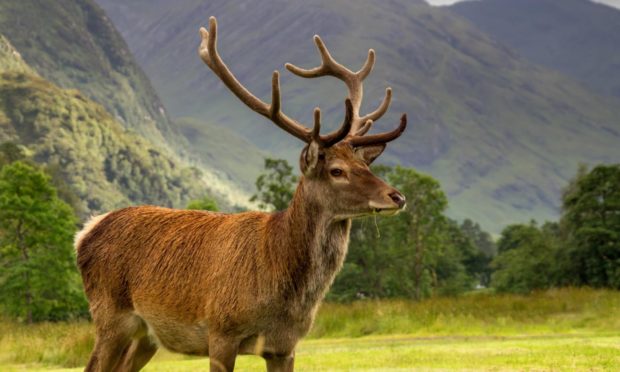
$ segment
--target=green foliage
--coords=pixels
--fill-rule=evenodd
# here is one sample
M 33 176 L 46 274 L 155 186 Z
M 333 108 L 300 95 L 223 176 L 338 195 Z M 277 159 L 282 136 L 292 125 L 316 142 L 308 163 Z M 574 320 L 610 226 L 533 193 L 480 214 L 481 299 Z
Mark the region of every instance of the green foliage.
M 4 70 L 8 70 L 32 74 L 36 74 L 31 67 L 26 64 L 19 53 L 13 46 L 10 42 L 4 35 L 0 34 L 0 69 Z
M 561 259 L 566 266 L 563 275 L 570 284 L 615 288 L 620 290 L 620 164 L 606 166 L 597 166 L 587 173 L 582 169 L 566 190 L 563 196 L 563 213 L 561 221 L 566 247 Z
M 32 0 L 4 1 L 0 4 L 0 29 L 26 62 L 47 80 L 60 87 L 78 89 L 88 98 L 100 104 L 126 127 L 136 131 L 153 143 L 159 146 L 167 142 L 171 143 L 181 136 L 173 128 L 156 93 L 147 77 L 135 61 L 124 40 L 97 4 L 91 0 L 76 1 L 62 0 L 47 2 Z M 16 70 L 10 66 L 0 66 L 2 70 Z
M 360 297 L 382 298 L 387 297 L 402 297 L 420 299 L 436 294 L 452 295 L 471 289 L 474 283 L 473 276 L 477 274 L 466 266 L 466 261 L 476 254 L 476 247 L 463 235 L 458 227 L 444 216 L 447 200 L 437 181 L 430 177 L 408 168 L 379 166 L 372 169 L 375 174 L 387 179 L 388 183 L 398 189 L 406 196 L 408 203 L 406 210 L 394 217 L 354 220 L 347 259 L 327 298 L 335 300 L 349 300 Z
M 257 193 L 251 197 L 250 201 L 258 201 L 260 208 L 272 208 L 279 211 L 287 208 L 294 194 L 297 178 L 293 173 L 293 170 L 286 160 L 266 158 L 264 163 L 266 173 L 262 174 L 257 178 L 256 183 Z
M 535 289 L 569 285 L 620 288 L 620 245 L 619 241 L 620 221 L 620 165 L 601 166 L 594 167 L 589 173 L 585 167 L 580 167 L 576 176 L 568 185 L 563 196 L 563 213 L 560 223 L 546 223 L 539 228 L 533 220 L 529 225 L 512 225 L 505 228 L 498 243 L 498 256 L 492 261 L 493 275 L 492 285 L 499 291 L 526 293 Z
M 18 144 L 29 152 L 28 158 L 35 162 L 45 164 L 61 196 L 85 217 L 86 212 L 99 213 L 133 203 L 183 207 L 188 200 L 203 194 L 204 190 L 200 171 L 195 168 L 186 168 L 167 153 L 146 140 L 126 131 L 100 106 L 84 97 L 81 93 L 70 90 L 63 90 L 36 76 L 14 72 L 0 73 L 0 117 L 6 118 L 6 122 L 0 122 L 0 138 Z
M 217 205 L 216 201 L 207 195 L 200 199 L 191 200 L 187 205 L 186 209 L 195 210 L 218 211 L 219 211 L 218 205 Z
M 498 243 L 498 255 L 491 264 L 495 271 L 492 275 L 492 286 L 500 292 L 529 293 L 531 290 L 548 288 L 554 284 L 554 271 L 556 267 L 556 254 L 558 247 L 558 243 L 550 228 L 546 227 L 540 228 L 533 222 L 528 225 L 512 225 L 505 228 Z
M 76 220 L 70 207 L 59 199 L 48 177 L 42 172 L 24 163 L 18 161 L 9 165 L 5 165 L 0 172 L 0 265 L 3 269 L 0 275 L 0 296 L 2 307 L 7 314 L 29 322 L 45 320 L 59 320 L 83 314 L 86 308 L 74 263 L 74 256 L 72 244 Z
M 51 177 L 51 183 L 55 188 L 59 198 L 71 206 L 77 216 L 85 214 L 81 201 L 79 197 L 65 180 L 61 168 L 56 164 L 48 164 L 43 167 L 43 171 Z M 5 142 L 0 144 L 0 168 L 5 165 L 10 164 L 16 161 L 21 161 L 36 166 L 34 161 L 26 156 L 23 146 L 18 145 L 13 142 Z
M 467 250 L 469 253 L 464 262 L 469 273 L 477 278 L 482 286 L 487 287 L 490 285 L 491 277 L 491 272 L 490 263 L 492 259 L 497 253 L 497 246 L 488 232 L 482 230 L 479 224 L 469 219 L 465 219 L 460 226 L 460 231 L 464 236 L 475 248 L 473 251 Z

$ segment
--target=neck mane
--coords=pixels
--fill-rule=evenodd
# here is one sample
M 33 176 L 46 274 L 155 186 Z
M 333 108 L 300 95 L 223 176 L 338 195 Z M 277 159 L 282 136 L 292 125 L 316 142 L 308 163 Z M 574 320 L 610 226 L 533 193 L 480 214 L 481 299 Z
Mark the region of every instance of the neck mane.
M 271 216 L 273 232 L 272 237 L 273 246 L 277 248 L 278 256 L 273 259 L 280 260 L 282 273 L 286 276 L 284 283 L 287 296 L 300 300 L 300 305 L 312 307 L 322 299 L 342 265 L 347 251 L 351 223 L 350 219 L 335 221 L 328 210 L 309 192 L 307 183 L 302 176 L 292 201 L 288 208 Z

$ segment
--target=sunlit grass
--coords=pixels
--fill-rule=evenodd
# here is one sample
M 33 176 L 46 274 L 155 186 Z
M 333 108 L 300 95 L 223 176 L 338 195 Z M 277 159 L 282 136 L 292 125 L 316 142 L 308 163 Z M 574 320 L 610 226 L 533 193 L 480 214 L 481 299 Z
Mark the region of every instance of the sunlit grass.
M 351 304 L 324 304 L 309 337 L 355 337 L 380 334 L 405 334 L 422 336 L 439 335 L 502 335 L 567 333 L 577 330 L 620 330 L 620 292 L 615 291 L 584 289 L 560 289 L 537 292 L 527 296 L 511 295 L 495 295 L 487 293 L 473 294 L 456 298 L 435 298 L 420 302 L 404 301 L 362 301 Z
M 436 298 L 417 303 L 408 301 L 363 301 L 350 304 L 324 304 L 310 336 L 298 347 L 296 365 L 297 370 L 324 370 L 421 368 L 488 370 L 614 370 L 620 363 L 620 292 L 588 289 L 563 289 L 535 293 L 529 296 L 474 294 L 457 298 Z M 29 326 L 5 321 L 0 323 L 0 370 L 47 370 L 55 368 L 84 366 L 93 343 L 93 327 L 87 322 L 48 324 Z M 209 365 L 206 358 L 190 358 L 160 350 L 145 371 L 170 371 L 203 370 Z M 238 357 L 237 370 L 264 369 L 264 362 L 258 357 Z

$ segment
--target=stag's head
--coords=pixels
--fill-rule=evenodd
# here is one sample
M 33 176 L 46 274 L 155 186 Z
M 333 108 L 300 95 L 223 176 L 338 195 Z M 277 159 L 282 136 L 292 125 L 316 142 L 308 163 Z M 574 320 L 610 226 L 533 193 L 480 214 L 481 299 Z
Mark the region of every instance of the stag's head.
M 406 115 L 402 116 L 400 124 L 394 131 L 377 134 L 366 135 L 373 125 L 387 110 L 391 100 L 391 89 L 387 88 L 383 101 L 375 111 L 365 115 L 360 115 L 360 109 L 363 96 L 363 81 L 370 73 L 374 65 L 375 55 L 373 50 L 369 50 L 368 57 L 365 63 L 359 71 L 354 72 L 334 60 L 320 38 L 316 35 L 314 39 L 322 60 L 322 65 L 311 69 L 303 69 L 287 63 L 286 68 L 296 75 L 306 78 L 314 78 L 324 76 L 332 76 L 343 81 L 348 89 L 348 96 L 345 100 L 345 118 L 338 130 L 321 136 L 321 112 L 319 108 L 314 109 L 314 124 L 312 130 L 284 114 L 281 109 L 279 74 L 276 70 L 272 78 L 272 104 L 265 103 L 250 92 L 236 79 L 222 60 L 217 51 L 217 23 L 214 17 L 210 17 L 209 30 L 200 28 L 202 40 L 199 50 L 201 58 L 232 92 L 251 109 L 268 118 L 282 129 L 306 143 L 300 157 L 300 166 L 302 174 L 302 183 L 319 202 L 324 204 L 338 218 L 348 218 L 377 213 L 386 214 L 395 214 L 405 207 L 405 198 L 401 193 L 377 177 L 370 171 L 369 166 L 384 150 L 387 144 L 401 135 L 406 127 Z

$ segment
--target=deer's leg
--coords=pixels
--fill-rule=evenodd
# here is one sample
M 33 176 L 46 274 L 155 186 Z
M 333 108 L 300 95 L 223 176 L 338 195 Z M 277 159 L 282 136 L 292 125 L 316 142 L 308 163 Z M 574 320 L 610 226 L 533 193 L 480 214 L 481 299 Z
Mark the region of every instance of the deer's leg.
M 210 366 L 210 372 L 229 372 L 233 371 L 236 357 L 238 352 L 239 342 L 237 339 L 225 336 L 214 334 L 210 332 L 208 338 Z
M 103 372 L 114 371 L 117 364 L 131 340 L 131 335 L 116 327 L 110 327 L 113 329 L 103 332 L 97 332 L 97 335 L 94 349 L 91 355 L 85 371 L 90 372 Z
M 153 356 L 157 350 L 157 345 L 151 340 L 149 336 L 146 335 L 133 340 L 127 348 L 124 356 L 121 360 L 119 365 L 116 369 L 117 371 L 130 372 L 136 372 L 143 368 Z
M 292 372 L 294 369 L 294 352 L 290 352 L 292 353 L 286 355 L 276 354 L 269 355 L 264 353 L 263 357 L 265 358 L 268 372 Z

